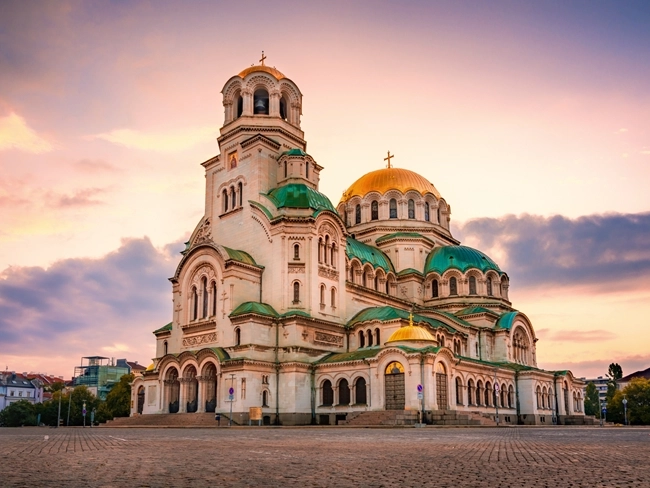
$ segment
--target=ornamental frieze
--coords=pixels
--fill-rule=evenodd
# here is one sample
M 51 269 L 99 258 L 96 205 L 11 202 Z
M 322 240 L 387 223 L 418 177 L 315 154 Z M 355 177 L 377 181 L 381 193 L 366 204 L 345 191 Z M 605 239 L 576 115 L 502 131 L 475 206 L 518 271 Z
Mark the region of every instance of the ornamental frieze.
M 189 337 L 183 339 L 183 347 L 188 347 L 217 342 L 217 335 L 216 331 L 211 333 Z
M 343 346 L 343 338 L 342 336 L 330 334 L 322 332 L 316 331 L 314 338 L 314 342 L 319 342 L 324 343 L 330 345 L 335 345 L 341 347 Z
M 335 270 L 323 266 L 319 266 L 318 271 L 318 275 L 322 277 L 334 280 L 338 280 L 339 272 Z

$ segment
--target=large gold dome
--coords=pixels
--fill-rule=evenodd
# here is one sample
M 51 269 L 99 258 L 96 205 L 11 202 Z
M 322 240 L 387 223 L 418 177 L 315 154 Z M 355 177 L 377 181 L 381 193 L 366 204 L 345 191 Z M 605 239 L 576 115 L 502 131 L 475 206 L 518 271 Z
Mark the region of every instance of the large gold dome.
M 397 190 L 404 194 L 408 191 L 413 190 L 418 192 L 423 196 L 429 192 L 439 199 L 440 195 L 434 185 L 420 175 L 412 171 L 401 168 L 390 167 L 370 172 L 361 177 L 344 192 L 341 201 L 343 203 L 355 196 L 363 197 L 372 191 L 376 191 L 383 195 L 390 190 Z
M 256 66 L 252 66 L 241 71 L 238 76 L 244 78 L 249 74 L 255 72 L 264 72 L 269 74 L 276 78 L 279 81 L 286 77 L 280 71 L 273 67 L 262 65 L 258 65 Z
M 413 325 L 409 325 L 400 328 L 393 332 L 386 343 L 408 341 L 418 341 L 435 342 L 436 340 L 428 330 L 423 327 Z

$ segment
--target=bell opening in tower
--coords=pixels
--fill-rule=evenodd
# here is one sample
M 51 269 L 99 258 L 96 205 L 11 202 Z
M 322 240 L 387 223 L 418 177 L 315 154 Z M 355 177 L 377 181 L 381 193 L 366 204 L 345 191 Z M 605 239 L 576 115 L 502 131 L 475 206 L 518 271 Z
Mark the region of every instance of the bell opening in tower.
M 243 97 L 240 95 L 237 99 L 237 118 L 241 117 L 241 116 L 243 113 Z
M 269 96 L 267 91 L 263 89 L 259 89 L 254 92 L 254 115 L 269 115 Z
M 283 120 L 287 120 L 286 101 L 285 97 L 283 96 L 280 100 L 280 116 Z

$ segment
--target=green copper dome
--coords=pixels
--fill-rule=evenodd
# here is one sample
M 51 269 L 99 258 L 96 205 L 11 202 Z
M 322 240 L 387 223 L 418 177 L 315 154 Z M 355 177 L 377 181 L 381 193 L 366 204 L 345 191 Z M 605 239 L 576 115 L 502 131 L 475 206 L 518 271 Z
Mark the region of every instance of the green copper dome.
M 495 262 L 490 258 L 478 250 L 465 246 L 456 245 L 458 246 L 446 246 L 437 248 L 431 251 L 427 258 L 425 265 L 424 273 L 436 272 L 441 275 L 449 269 L 457 269 L 463 273 L 470 269 L 475 268 L 484 273 L 492 269 L 500 275 L 504 274 Z
M 336 212 L 330 200 L 323 194 L 311 188 L 304 184 L 292 183 L 273 189 L 267 196 L 275 205 L 278 209 L 283 207 L 296 208 L 310 208 L 316 210 L 322 210 L 326 209 L 331 211 Z

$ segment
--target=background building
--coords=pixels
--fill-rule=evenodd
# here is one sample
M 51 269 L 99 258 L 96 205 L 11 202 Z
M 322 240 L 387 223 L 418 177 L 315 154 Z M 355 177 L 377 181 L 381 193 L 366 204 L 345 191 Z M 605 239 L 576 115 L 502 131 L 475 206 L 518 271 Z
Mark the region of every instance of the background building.
M 73 382 L 74 387 L 84 385 L 101 400 L 105 400 L 108 393 L 112 388 L 120 379 L 124 375 L 130 372 L 129 366 L 125 365 L 117 365 L 112 358 L 97 356 L 91 356 L 89 357 L 82 357 L 80 366 L 75 367 Z
M 6 371 L 0 374 L 0 411 L 12 403 L 21 400 L 26 400 L 33 404 L 43 401 L 43 386 L 37 381 L 33 381 L 23 374 Z

